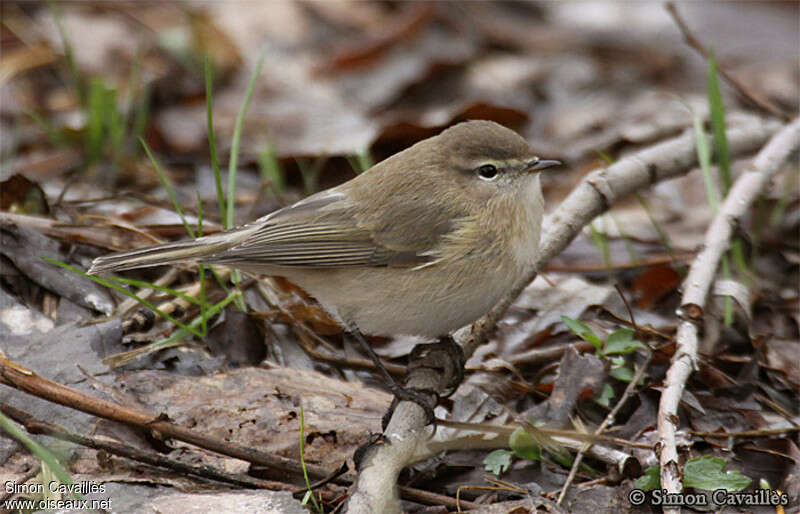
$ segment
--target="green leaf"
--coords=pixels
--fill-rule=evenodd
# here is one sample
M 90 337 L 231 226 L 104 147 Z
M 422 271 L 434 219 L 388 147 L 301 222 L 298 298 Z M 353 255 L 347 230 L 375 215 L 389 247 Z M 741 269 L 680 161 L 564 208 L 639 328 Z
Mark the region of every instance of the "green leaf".
M 518 427 L 511 435 L 509 439 L 509 444 L 514 454 L 521 458 L 532 460 L 541 460 L 542 456 L 542 451 L 541 447 L 531 435 L 522 427 Z
M 513 452 L 507 450 L 499 449 L 493 451 L 487 455 L 483 462 L 485 470 L 497 475 L 501 474 L 507 470 L 511 464 Z
M 659 466 L 653 466 L 646 469 L 643 475 L 638 478 L 634 483 L 635 488 L 640 489 L 645 491 L 649 491 L 660 487 L 660 476 L 659 472 L 660 470 Z
M 619 367 L 613 368 L 609 371 L 609 375 L 618 380 L 628 383 L 632 381 L 634 376 L 634 372 L 630 367 L 626 366 Z
M 608 384 L 604 384 L 602 391 L 600 396 L 594 399 L 595 403 L 607 408 L 610 406 L 610 402 L 615 396 L 613 388 Z
M 565 325 L 576 335 L 582 339 L 592 344 L 598 351 L 602 351 L 603 341 L 597 336 L 594 333 L 585 323 L 562 315 L 561 318 Z
M 727 472 L 723 471 L 727 463 L 726 459 L 719 457 L 711 457 L 705 456 L 692 459 L 687 461 L 684 467 L 684 486 L 709 491 L 723 488 L 729 491 L 739 491 L 744 489 L 749 486 L 752 481 L 749 477 L 743 475 L 737 471 L 731 471 Z
M 637 349 L 644 349 L 645 345 L 640 341 L 633 339 L 634 330 L 627 328 L 622 328 L 610 334 L 605 343 L 603 353 L 607 355 L 620 354 L 628 354 L 633 352 Z

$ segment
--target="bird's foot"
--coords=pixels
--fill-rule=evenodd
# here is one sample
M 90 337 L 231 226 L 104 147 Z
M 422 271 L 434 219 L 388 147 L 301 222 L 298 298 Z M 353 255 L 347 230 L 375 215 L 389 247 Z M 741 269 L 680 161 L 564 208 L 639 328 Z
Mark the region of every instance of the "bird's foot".
M 463 380 L 464 374 L 465 357 L 462 347 L 449 335 L 440 338 L 437 343 L 419 344 L 414 347 L 409 358 L 409 371 L 419 368 L 431 368 L 441 372 L 444 391 L 438 394 L 442 397 L 447 398 L 455 392 Z
M 383 425 L 384 431 L 399 401 L 411 401 L 418 404 L 425 411 L 426 417 L 426 425 L 435 422 L 434 408 L 438 405 L 440 398 L 452 395 L 464 379 L 464 356 L 462 348 L 449 336 L 440 338 L 437 343 L 420 344 L 415 346 L 409 357 L 408 376 L 416 371 L 425 368 L 433 369 L 442 378 L 441 382 L 442 392 L 429 389 L 412 388 L 396 386 L 392 387 L 391 392 L 396 396 L 383 419 Z
M 398 404 L 402 401 L 409 401 L 417 404 L 424 410 L 426 417 L 426 425 L 430 424 L 435 422 L 435 417 L 434 408 L 438 404 L 440 397 L 438 393 L 431 389 L 402 387 L 398 385 L 390 386 L 390 392 L 395 395 L 387 411 L 382 418 L 382 429 L 385 431 L 391 419 Z

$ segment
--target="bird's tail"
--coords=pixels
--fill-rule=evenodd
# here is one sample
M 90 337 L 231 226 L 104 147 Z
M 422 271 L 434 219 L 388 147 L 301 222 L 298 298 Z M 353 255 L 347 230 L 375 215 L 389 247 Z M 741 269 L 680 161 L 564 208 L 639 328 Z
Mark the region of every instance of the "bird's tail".
M 87 273 L 95 274 L 171 264 L 187 261 L 197 261 L 225 250 L 237 244 L 242 239 L 234 232 L 224 232 L 222 233 L 191 240 L 156 245 L 134 250 L 119 252 L 96 258 Z

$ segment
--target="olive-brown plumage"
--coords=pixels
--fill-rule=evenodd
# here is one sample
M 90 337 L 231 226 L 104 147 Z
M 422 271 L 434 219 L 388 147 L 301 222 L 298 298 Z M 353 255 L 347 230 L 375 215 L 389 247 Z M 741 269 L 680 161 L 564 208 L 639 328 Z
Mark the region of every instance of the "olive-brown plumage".
M 543 205 L 537 170 L 557 163 L 536 158 L 523 138 L 507 128 L 487 120 L 460 123 L 387 159 L 344 184 L 316 194 L 240 228 L 194 240 L 117 253 L 95 259 L 90 274 L 189 261 L 228 265 L 249 272 L 285 277 L 304 288 L 338 319 L 371 335 L 411 334 L 434 337 L 444 335 L 482 316 L 529 271 L 537 256 Z

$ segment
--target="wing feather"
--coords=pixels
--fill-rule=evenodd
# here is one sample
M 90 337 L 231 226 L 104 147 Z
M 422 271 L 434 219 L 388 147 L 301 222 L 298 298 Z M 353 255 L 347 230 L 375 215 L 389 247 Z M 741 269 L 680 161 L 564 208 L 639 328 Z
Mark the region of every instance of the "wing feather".
M 220 263 L 252 262 L 267 265 L 302 267 L 341 267 L 360 266 L 383 267 L 413 267 L 429 261 L 428 257 L 419 252 L 403 248 L 393 249 L 375 240 L 368 224 L 358 218 L 358 213 L 346 200 L 343 195 L 332 192 L 323 192 L 277 212 L 256 222 L 260 226 L 252 231 L 245 240 L 228 249 L 205 258 L 203 262 Z

